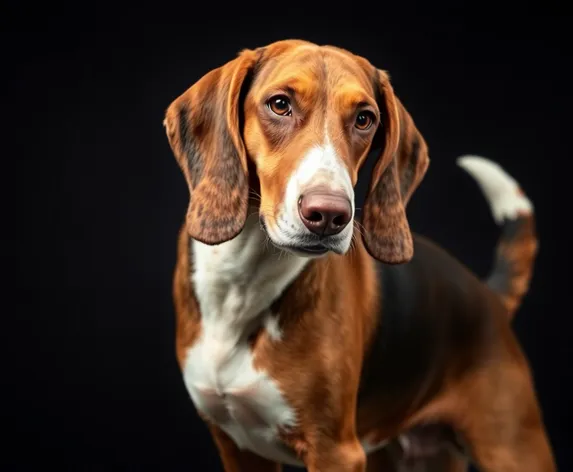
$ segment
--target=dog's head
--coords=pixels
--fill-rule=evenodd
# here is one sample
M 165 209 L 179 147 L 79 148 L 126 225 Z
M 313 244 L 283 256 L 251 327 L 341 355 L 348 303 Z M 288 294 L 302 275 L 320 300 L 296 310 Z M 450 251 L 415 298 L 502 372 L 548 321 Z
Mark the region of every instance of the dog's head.
M 187 180 L 190 193 L 187 226 L 191 238 L 213 245 L 232 239 L 243 229 L 251 203 L 255 202 L 263 225 L 273 245 L 300 254 L 319 255 L 329 250 L 341 254 L 348 252 L 353 237 L 355 212 L 354 193 L 358 172 L 370 151 L 377 151 L 377 161 L 373 169 L 362 213 L 363 240 L 371 256 L 388 264 L 409 261 L 413 253 L 412 238 L 405 212 L 405 205 L 425 174 L 429 163 L 426 144 L 407 112 L 394 94 L 387 74 L 360 57 L 338 48 L 292 40 L 277 42 L 263 48 L 242 51 L 235 59 L 205 75 L 169 105 L 164 122 L 170 145 Z

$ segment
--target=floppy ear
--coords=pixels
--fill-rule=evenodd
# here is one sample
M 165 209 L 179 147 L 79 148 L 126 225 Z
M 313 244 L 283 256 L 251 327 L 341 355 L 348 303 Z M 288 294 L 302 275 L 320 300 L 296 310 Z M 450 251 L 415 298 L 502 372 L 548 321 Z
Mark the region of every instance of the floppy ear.
M 222 66 L 209 72 L 171 103 L 166 112 L 164 123 L 170 146 L 185 177 L 189 188 L 190 198 L 186 219 L 187 229 L 192 238 L 210 245 L 219 244 L 235 237 L 243 228 L 247 215 L 249 190 L 247 158 L 240 128 L 242 93 L 247 85 L 247 78 L 256 62 L 256 52 L 249 50 L 241 51 L 237 58 Z
M 379 261 L 390 264 L 397 264 L 408 262 L 413 256 L 413 240 L 406 214 L 405 208 L 411 196 L 422 180 L 429 166 L 428 147 L 409 114 L 395 95 L 385 72 L 377 70 L 377 84 L 380 96 L 380 107 L 383 119 L 374 142 L 382 143 L 382 150 L 372 173 L 369 190 L 364 204 L 362 222 L 365 230 L 364 243 L 369 253 Z

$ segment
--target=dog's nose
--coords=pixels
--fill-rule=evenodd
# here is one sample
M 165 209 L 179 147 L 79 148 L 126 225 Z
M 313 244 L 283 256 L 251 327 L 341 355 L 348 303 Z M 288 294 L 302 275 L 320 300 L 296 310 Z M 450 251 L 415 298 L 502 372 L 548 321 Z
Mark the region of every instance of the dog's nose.
M 328 236 L 336 234 L 342 231 L 352 219 L 352 210 L 350 201 L 345 194 L 329 192 L 310 192 L 301 196 L 299 200 L 299 213 L 302 220 L 306 227 L 312 232 L 320 236 Z

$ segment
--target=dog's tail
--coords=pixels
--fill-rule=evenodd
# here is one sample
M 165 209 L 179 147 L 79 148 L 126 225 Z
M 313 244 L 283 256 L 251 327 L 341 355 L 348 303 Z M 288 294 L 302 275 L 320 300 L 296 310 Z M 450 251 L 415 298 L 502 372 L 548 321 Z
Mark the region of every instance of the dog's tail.
M 534 211 L 532 203 L 524 193 L 515 179 L 511 176 L 498 164 L 486 158 L 470 155 L 458 157 L 457 164 L 472 176 L 477 182 L 489 203 L 494 220 L 502 228 L 502 233 L 496 248 L 496 255 L 492 271 L 486 281 L 489 287 L 499 294 L 508 312 L 508 317 L 512 319 L 523 298 L 528 290 L 538 249 L 538 241 L 536 233 Z

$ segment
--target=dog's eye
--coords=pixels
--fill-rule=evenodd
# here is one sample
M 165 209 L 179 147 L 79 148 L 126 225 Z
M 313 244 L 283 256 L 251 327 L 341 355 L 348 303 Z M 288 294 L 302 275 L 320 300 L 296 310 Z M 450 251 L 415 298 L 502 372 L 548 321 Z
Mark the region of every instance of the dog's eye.
M 271 111 L 276 114 L 280 116 L 289 116 L 292 112 L 292 108 L 289 100 L 287 96 L 281 95 L 272 97 L 267 104 Z
M 358 114 L 356 118 L 355 127 L 360 130 L 366 130 L 370 128 L 374 122 L 375 118 L 372 112 L 368 111 L 363 111 Z

